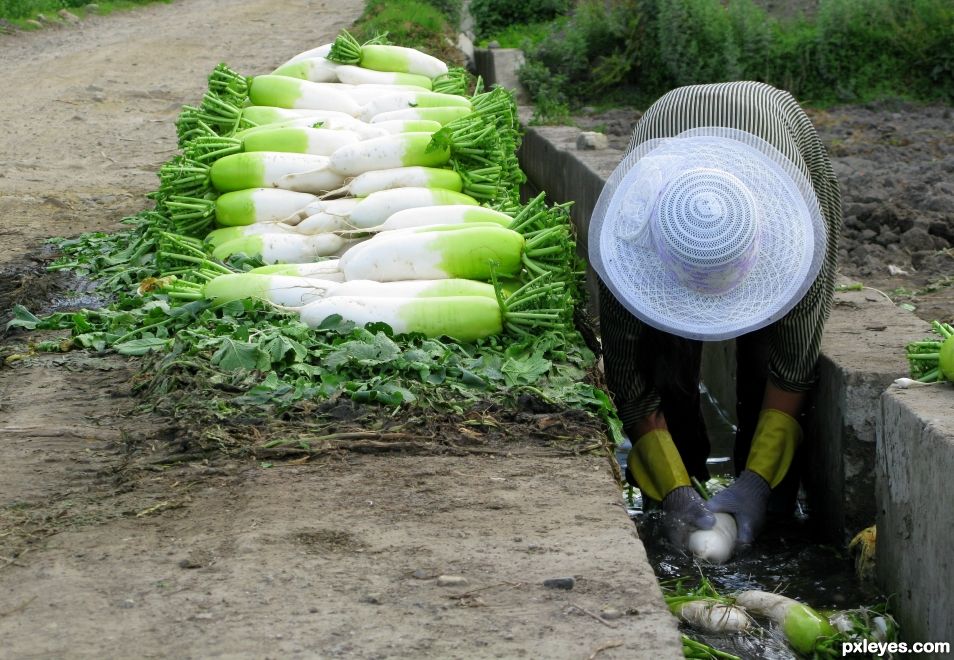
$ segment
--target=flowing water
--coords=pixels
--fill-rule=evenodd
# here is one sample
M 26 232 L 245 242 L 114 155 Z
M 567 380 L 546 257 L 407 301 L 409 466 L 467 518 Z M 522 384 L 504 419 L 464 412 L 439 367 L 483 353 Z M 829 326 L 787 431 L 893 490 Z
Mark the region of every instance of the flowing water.
M 777 591 L 822 610 L 855 608 L 883 603 L 885 599 L 874 587 L 863 583 L 856 577 L 851 559 L 846 551 L 820 542 L 813 530 L 801 497 L 793 517 L 770 520 L 752 548 L 721 566 L 701 565 L 664 539 L 659 511 L 644 512 L 638 494 L 628 505 L 630 514 L 635 522 L 657 576 L 662 581 L 686 578 L 686 584 L 694 586 L 704 574 L 720 594 L 728 594 L 749 589 Z M 703 387 L 703 409 L 712 448 L 708 467 L 713 478 L 709 485 L 717 489 L 730 481 L 734 473 L 732 450 L 735 428 L 728 414 Z M 685 628 L 687 634 L 720 650 L 748 659 L 776 659 L 796 657 L 779 633 L 767 630 L 765 634 L 703 635 Z M 628 447 L 618 449 L 618 457 L 624 466 Z

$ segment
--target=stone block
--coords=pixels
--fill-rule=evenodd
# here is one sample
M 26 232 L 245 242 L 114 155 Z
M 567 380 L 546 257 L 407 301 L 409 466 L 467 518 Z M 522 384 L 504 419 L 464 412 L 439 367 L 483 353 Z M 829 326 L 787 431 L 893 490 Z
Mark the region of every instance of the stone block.
M 896 594 L 898 600 L 894 605 L 904 638 L 909 642 L 954 641 L 954 552 L 954 509 L 951 505 L 951 478 L 954 473 L 954 418 L 951 414 L 954 390 L 949 384 L 901 390 L 893 387 L 882 395 L 877 435 L 877 573 L 885 593 Z

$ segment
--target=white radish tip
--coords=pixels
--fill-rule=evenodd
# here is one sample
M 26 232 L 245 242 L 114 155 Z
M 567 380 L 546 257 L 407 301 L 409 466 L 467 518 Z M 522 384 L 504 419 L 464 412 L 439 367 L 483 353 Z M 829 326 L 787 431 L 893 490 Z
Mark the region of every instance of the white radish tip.
M 714 564 L 723 564 L 731 558 L 735 547 L 737 535 L 737 526 L 733 516 L 726 513 L 715 513 L 716 523 L 711 530 L 697 530 L 690 535 L 688 543 L 688 549 L 696 558 Z

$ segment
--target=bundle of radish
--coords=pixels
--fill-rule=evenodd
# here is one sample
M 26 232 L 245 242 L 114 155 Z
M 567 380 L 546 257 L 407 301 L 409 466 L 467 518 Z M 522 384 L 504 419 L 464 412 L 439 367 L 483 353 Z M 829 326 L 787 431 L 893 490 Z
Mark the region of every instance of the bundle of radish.
M 950 324 L 934 321 L 931 328 L 941 337 L 940 341 L 930 339 L 909 343 L 906 347 L 907 355 L 910 365 L 911 377 L 921 382 L 954 381 L 954 328 Z
M 217 230 L 211 234 L 218 244 L 215 253 L 218 259 L 240 252 L 250 256 L 258 256 L 268 263 L 279 261 L 293 263 L 312 260 L 312 256 L 329 256 L 357 243 L 344 230 L 375 228 L 383 224 L 398 211 L 436 206 L 468 206 L 478 209 L 476 200 L 452 191 L 420 188 L 401 188 L 376 192 L 365 198 L 332 200 L 310 204 L 306 207 L 313 211 L 321 205 L 322 210 L 308 216 L 293 226 L 287 223 L 254 223 Z

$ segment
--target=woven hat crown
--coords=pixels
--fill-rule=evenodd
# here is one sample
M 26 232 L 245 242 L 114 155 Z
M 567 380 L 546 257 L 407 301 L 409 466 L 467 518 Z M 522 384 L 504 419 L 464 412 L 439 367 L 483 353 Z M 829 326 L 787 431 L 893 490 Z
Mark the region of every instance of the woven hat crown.
M 760 137 L 734 129 L 702 127 L 671 137 L 637 144 L 608 179 L 595 208 L 589 230 L 590 261 L 604 283 L 629 312 L 655 328 L 684 337 L 705 340 L 729 339 L 763 327 L 784 316 L 804 295 L 820 271 L 827 246 L 827 231 L 813 187 L 801 168 Z
M 717 294 L 724 293 L 739 283 L 750 271 L 757 246 L 760 211 L 755 199 L 743 182 L 729 172 L 711 168 L 692 168 L 678 174 L 664 187 L 652 215 L 651 226 L 652 237 L 661 261 L 685 285 L 701 293 Z

